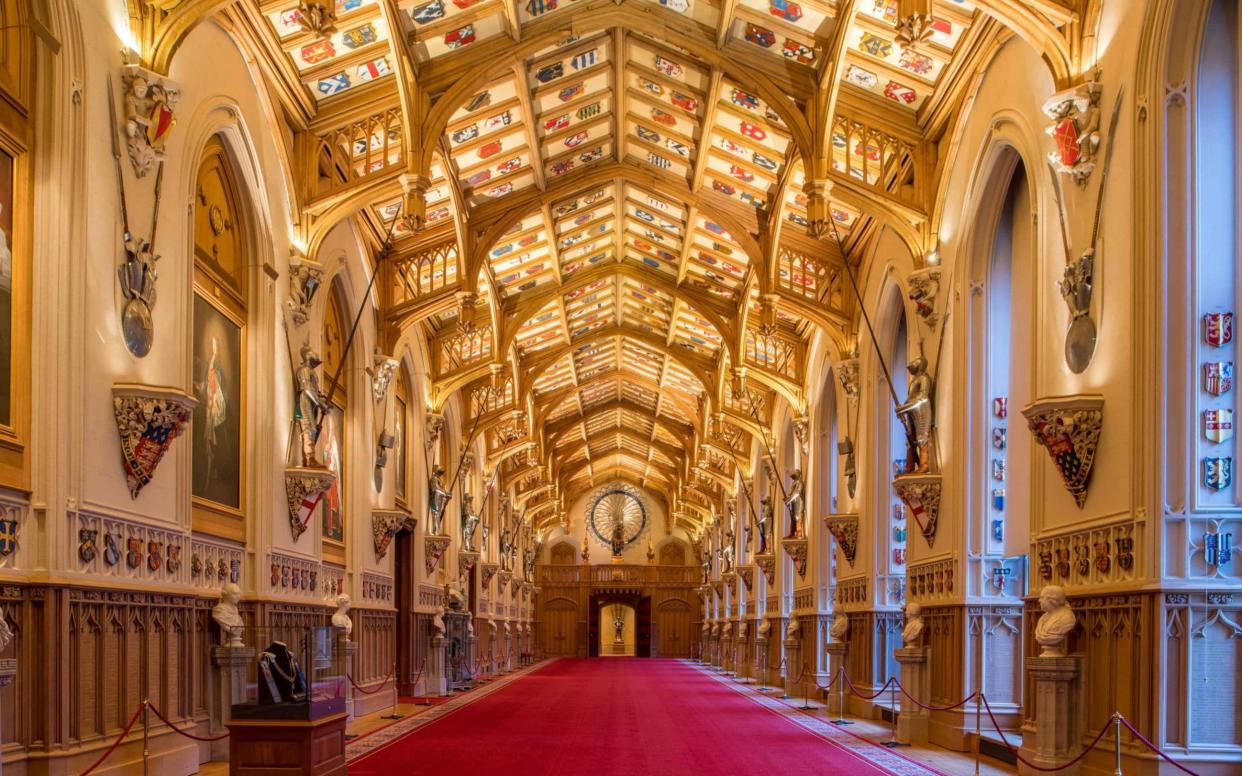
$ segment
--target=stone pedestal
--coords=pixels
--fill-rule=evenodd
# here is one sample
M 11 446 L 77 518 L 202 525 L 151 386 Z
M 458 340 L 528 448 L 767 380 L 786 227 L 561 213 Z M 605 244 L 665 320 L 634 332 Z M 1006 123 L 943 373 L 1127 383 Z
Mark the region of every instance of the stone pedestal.
M 233 703 L 244 701 L 247 681 L 247 670 L 256 656 L 256 649 L 252 647 L 212 646 L 210 655 L 214 666 L 212 701 L 209 711 L 209 736 L 217 736 L 226 733 Z M 212 761 L 228 758 L 229 744 L 227 739 L 211 743 Z M 0 677 L 0 687 L 4 683 Z
M 1024 758 L 1036 765 L 1046 768 L 1057 766 L 1077 756 L 1082 748 L 1083 724 L 1080 699 L 1081 655 L 1027 658 L 1026 669 L 1034 684 L 1035 731 L 1033 736 L 1024 736 L 1021 752 Z M 1080 771 L 1078 764 L 1057 773 L 1076 776 Z M 1038 773 L 1019 763 L 1019 774 Z
M 346 724 L 348 724 L 353 721 L 355 715 L 354 710 L 354 692 L 353 683 L 349 678 L 353 675 L 357 643 L 350 641 L 343 642 L 345 662 Z
M 848 647 L 848 642 L 829 642 L 826 646 L 829 662 L 830 681 L 836 682 L 827 697 L 827 713 L 841 716 L 847 711 L 841 707 L 843 698 L 842 691 L 845 679 L 841 672 L 845 665 Z
M 17 671 L 17 659 L 5 659 L 0 661 L 0 689 L 10 684 Z M 3 763 L 0 759 L 0 774 L 3 770 Z
M 477 682 L 476 669 L 482 669 L 478 662 L 478 640 L 476 636 L 470 636 L 467 640 L 465 662 L 470 680 L 470 684 Z
M 802 672 L 801 647 L 800 641 L 796 639 L 787 639 L 783 642 L 785 649 L 784 697 L 790 698 L 798 695 L 801 677 L 799 676 Z
M 895 656 L 900 665 L 900 678 L 902 686 L 913 696 L 926 703 L 930 693 L 928 666 L 930 649 L 926 647 L 903 647 L 895 650 Z M 900 705 L 896 736 L 898 741 L 904 743 L 926 743 L 928 739 L 929 712 L 916 704 L 904 694 L 899 691 Z
M 721 639 L 721 669 L 727 673 L 733 673 L 735 670 L 733 650 L 733 639 L 731 633 L 726 629 Z
M 448 694 L 448 672 L 446 662 L 446 639 L 434 635 L 431 640 L 431 646 L 427 661 L 426 676 L 426 696 L 433 696 L 442 697 Z

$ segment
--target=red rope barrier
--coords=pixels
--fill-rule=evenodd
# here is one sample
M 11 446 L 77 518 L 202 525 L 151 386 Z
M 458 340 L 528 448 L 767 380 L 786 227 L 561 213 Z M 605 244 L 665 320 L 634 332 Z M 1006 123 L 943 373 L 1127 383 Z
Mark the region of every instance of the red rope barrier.
M 213 737 L 203 737 L 191 734 L 178 728 L 162 714 L 159 709 L 152 704 L 148 703 L 149 709 L 172 730 L 186 738 L 203 742 L 211 742 L 223 740 L 229 736 L 229 733 Z
M 140 716 L 146 704 L 145 702 L 140 705 L 125 727 L 109 748 L 88 768 L 80 776 L 87 776 L 102 764 L 120 744 L 129 733 Z
M 876 699 L 888 689 L 890 684 L 895 680 L 891 677 L 881 686 L 877 692 L 869 696 L 859 692 L 853 684 L 848 675 L 843 673 L 846 684 L 852 694 L 864 700 L 870 701 Z
M 894 676 L 893 680 L 900 692 L 916 705 L 923 709 L 931 711 L 947 711 L 956 709 L 965 705 L 975 698 L 975 697 L 981 693 L 973 692 L 961 701 L 952 705 L 944 706 L 932 706 L 923 703 L 910 694 L 899 681 Z
M 1033 769 L 1042 772 L 1053 772 L 1063 770 L 1079 762 L 1091 751 L 1096 747 L 1108 731 L 1108 725 L 1103 726 L 1093 741 L 1078 755 L 1068 762 L 1054 767 L 1044 767 L 1031 763 L 1021 756 L 1018 750 L 1011 746 L 1000 727 L 984 694 L 980 693 L 981 700 L 994 728 L 1005 746 L 1015 757 L 1019 761 Z
M 379 687 L 371 690 L 364 689 L 354 681 L 353 677 L 347 674 L 347 678 L 355 690 L 365 695 L 372 695 L 381 691 L 395 675 L 396 664 L 394 663 L 388 675 L 382 681 Z
M 1161 757 L 1174 766 L 1186 773 L 1191 774 L 1191 776 L 1199 776 L 1195 772 L 1176 762 L 1131 725 L 1129 721 L 1123 716 L 1119 715 L 1122 724 L 1141 742 Z

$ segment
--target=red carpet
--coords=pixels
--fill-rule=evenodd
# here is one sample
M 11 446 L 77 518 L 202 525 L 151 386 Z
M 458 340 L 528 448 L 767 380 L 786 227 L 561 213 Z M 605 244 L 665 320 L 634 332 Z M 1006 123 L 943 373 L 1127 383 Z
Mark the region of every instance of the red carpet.
M 641 776 L 651 774 L 710 774 L 799 773 L 859 775 L 894 773 L 792 722 L 690 666 L 675 660 L 607 658 L 587 660 L 561 659 L 350 762 L 350 775 L 496 773 L 519 776 L 538 774 L 591 774 L 595 776 Z

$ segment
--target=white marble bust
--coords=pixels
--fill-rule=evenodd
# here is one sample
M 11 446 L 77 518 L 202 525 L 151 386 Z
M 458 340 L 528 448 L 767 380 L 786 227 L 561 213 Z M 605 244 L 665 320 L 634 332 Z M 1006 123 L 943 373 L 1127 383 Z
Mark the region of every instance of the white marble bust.
M 227 638 L 227 647 L 243 647 L 242 636 L 244 622 L 238 609 L 241 593 L 239 586 L 235 583 L 229 582 L 222 587 L 220 602 L 212 609 L 212 617 L 219 626 L 223 635 Z
M 847 615 L 843 613 L 837 613 L 834 616 L 830 630 L 830 634 L 834 642 L 844 642 L 848 640 L 849 626 L 849 619 Z
M 743 639 L 747 636 L 747 622 L 744 620 L 739 623 L 738 630 L 738 638 Z
M 770 632 L 771 628 L 771 620 L 764 618 L 758 628 L 758 635 L 761 637 L 766 638 Z
M 331 622 L 333 627 L 343 632 L 346 643 L 350 640 L 353 626 L 352 620 L 348 614 L 351 604 L 351 599 L 349 595 L 342 593 L 336 597 L 337 611 L 332 615 Z
M 469 638 L 473 638 L 475 635 L 475 630 L 473 620 L 473 616 L 467 616 L 467 634 Z
M 796 639 L 798 637 L 800 629 L 800 624 L 797 615 L 791 615 L 786 629 L 785 636 L 786 640 Z
M 1066 638 L 1076 625 L 1076 617 L 1072 608 L 1068 603 L 1063 587 L 1056 585 L 1047 585 L 1041 591 L 1039 601 L 1042 614 L 1036 624 L 1034 635 L 1035 641 L 1042 646 L 1041 657 L 1061 657 L 1066 655 Z
M 921 606 L 914 602 L 908 602 L 905 608 L 905 623 L 902 633 L 903 645 L 908 648 L 917 647 L 921 645 L 924 621 L 921 615 Z
M 432 619 L 433 638 L 443 638 L 446 632 L 446 627 L 444 619 L 445 609 L 443 606 L 439 606 L 436 611 Z

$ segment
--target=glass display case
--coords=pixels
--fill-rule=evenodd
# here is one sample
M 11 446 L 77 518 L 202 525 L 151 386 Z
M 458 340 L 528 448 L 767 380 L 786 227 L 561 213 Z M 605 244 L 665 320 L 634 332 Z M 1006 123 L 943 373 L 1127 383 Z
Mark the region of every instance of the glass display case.
M 314 720 L 345 711 L 347 683 L 344 638 L 339 630 L 330 626 L 251 626 L 244 629 L 243 642 L 254 654 L 248 665 L 243 696 L 232 705 L 232 718 L 236 720 Z

